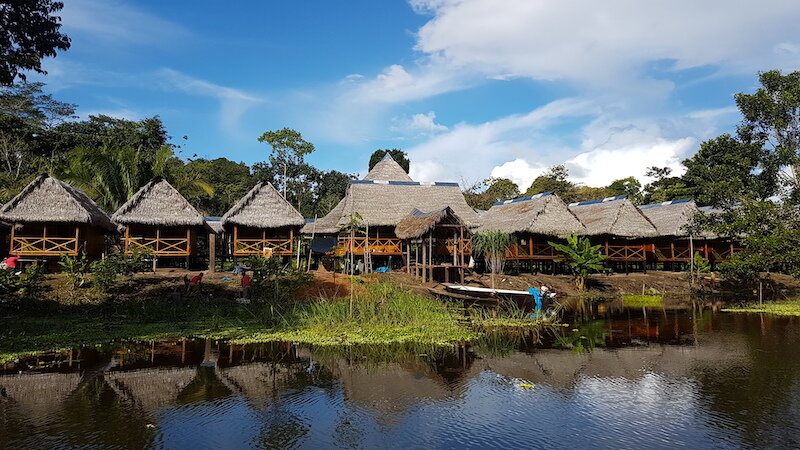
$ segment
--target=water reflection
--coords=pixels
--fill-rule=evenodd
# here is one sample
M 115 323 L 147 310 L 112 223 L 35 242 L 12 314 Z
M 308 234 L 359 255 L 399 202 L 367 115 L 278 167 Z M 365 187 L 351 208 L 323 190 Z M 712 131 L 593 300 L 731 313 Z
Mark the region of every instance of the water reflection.
M 473 344 L 452 348 L 406 345 L 383 347 L 311 348 L 282 343 L 235 345 L 209 340 L 171 340 L 144 342 L 122 342 L 42 356 L 6 368 L 0 379 L 0 447 L 45 447 L 72 446 L 185 448 L 190 447 L 433 447 L 456 448 L 577 446 L 610 447 L 640 447 L 799 446 L 800 429 L 794 419 L 800 411 L 800 319 L 726 314 L 696 305 L 684 310 L 629 309 L 592 305 L 559 333 L 539 341 L 528 335 L 492 334 Z

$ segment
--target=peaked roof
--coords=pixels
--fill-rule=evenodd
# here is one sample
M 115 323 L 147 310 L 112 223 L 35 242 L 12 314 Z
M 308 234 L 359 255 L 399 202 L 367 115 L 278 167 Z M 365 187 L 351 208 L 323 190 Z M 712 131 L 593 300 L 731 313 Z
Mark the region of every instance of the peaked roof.
M 398 163 L 393 159 L 389 153 L 386 153 L 383 159 L 376 164 L 363 179 L 368 180 L 402 181 L 413 181 L 412 179 Z
M 465 226 L 464 222 L 461 219 L 448 205 L 444 207 L 430 212 L 425 212 L 415 209 L 398 223 L 395 229 L 396 236 L 401 239 L 409 239 L 418 238 L 437 226 L 442 223 Z
M 538 195 L 502 202 L 495 203 L 488 211 L 480 216 L 480 225 L 475 231 L 479 233 L 485 231 L 500 231 L 508 233 L 525 232 L 561 237 L 572 234 L 586 234 L 586 228 L 559 197 L 550 191 Z
M 619 196 L 585 202 L 569 204 L 569 208 L 585 226 L 587 235 L 609 235 L 627 237 L 644 237 L 657 235 L 657 229 L 626 196 Z
M 15 223 L 35 223 L 58 222 L 87 224 L 111 230 L 116 230 L 108 217 L 85 193 L 47 174 L 42 174 L 32 181 L 16 196 L 0 209 L 0 220 Z
M 653 223 L 657 230 L 659 236 L 690 236 L 686 228 L 691 222 L 694 216 L 699 210 L 695 202 L 691 198 L 672 201 L 641 206 L 639 208 L 644 215 Z
M 289 202 L 284 199 L 271 183 L 260 182 L 255 186 L 229 210 L 225 214 L 222 218 L 222 226 L 230 224 L 258 228 L 275 228 L 289 226 L 301 226 L 305 224 L 305 219 Z
M 122 225 L 135 224 L 141 224 L 159 226 L 201 226 L 205 224 L 204 217 L 172 186 L 164 179 L 157 177 L 150 181 L 138 191 L 122 206 L 112 216 L 112 222 Z
M 306 225 L 302 231 L 306 233 L 316 232 L 321 234 L 336 233 L 347 223 L 347 216 L 356 212 L 361 216 L 365 225 L 376 226 L 395 226 L 406 216 L 416 209 L 420 211 L 434 211 L 449 206 L 467 226 L 477 225 L 478 215 L 467 203 L 457 183 L 422 183 L 418 182 L 351 180 L 345 198 L 327 215 L 314 223 Z

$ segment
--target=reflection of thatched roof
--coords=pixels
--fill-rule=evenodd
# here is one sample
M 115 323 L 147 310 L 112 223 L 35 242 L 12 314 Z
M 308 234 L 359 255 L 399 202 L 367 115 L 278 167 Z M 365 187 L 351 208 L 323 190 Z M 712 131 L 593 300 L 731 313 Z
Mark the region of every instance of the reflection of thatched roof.
M 105 213 L 83 192 L 47 174 L 42 174 L 29 184 L 15 197 L 0 209 L 0 219 L 13 223 L 46 223 L 61 222 L 87 224 L 107 229 L 113 231 L 114 227 Z
M 474 231 L 478 233 L 486 231 L 500 231 L 508 233 L 530 233 L 561 237 L 572 234 L 585 234 L 586 230 L 584 226 L 557 195 L 549 192 L 530 197 L 526 197 L 509 201 L 496 203 L 484 214 L 480 216 L 480 226 Z
M 695 202 L 691 199 L 683 199 L 668 202 L 645 205 L 639 207 L 643 214 L 655 225 L 659 236 L 689 236 L 686 228 L 691 222 L 695 214 L 699 211 Z
M 109 372 L 104 375 L 110 386 L 122 395 L 128 398 L 145 411 L 152 412 L 175 401 L 178 395 L 195 377 L 197 369 L 189 367 L 185 368 L 157 368 L 123 372 Z
M 382 160 L 375 165 L 364 178 L 364 180 L 409 181 L 413 181 L 409 175 L 404 170 L 391 156 L 388 152 Z
M 254 187 L 225 214 L 222 219 L 223 225 L 237 225 L 258 228 L 274 228 L 290 226 L 301 226 L 305 224 L 303 216 L 287 201 L 281 195 L 270 183 L 261 182 Z
M 77 387 L 81 379 L 80 373 L 47 373 L 45 374 L 25 374 L 0 376 L 0 402 L 4 396 L 17 405 L 21 413 L 38 424 L 43 422 L 52 415 L 60 411 L 61 404 Z
M 218 374 L 220 380 L 234 392 L 240 393 L 249 401 L 259 408 L 266 406 L 269 400 L 274 397 L 279 390 L 288 383 L 291 373 L 287 367 L 282 365 L 263 363 L 250 364 L 219 369 Z
M 204 217 L 173 187 L 165 180 L 161 178 L 155 178 L 140 189 L 111 217 L 114 222 L 122 225 L 139 224 L 158 226 L 201 226 L 205 224 Z
M 607 235 L 627 237 L 642 237 L 655 236 L 657 232 L 655 227 L 625 195 L 606 199 L 570 204 L 569 208 L 585 226 L 587 235 Z
M 449 206 L 430 212 L 425 213 L 415 209 L 408 215 L 403 218 L 398 224 L 395 229 L 396 236 L 401 239 L 410 239 L 417 238 L 425 234 L 432 229 L 441 224 L 464 226 L 464 222 L 457 216 Z

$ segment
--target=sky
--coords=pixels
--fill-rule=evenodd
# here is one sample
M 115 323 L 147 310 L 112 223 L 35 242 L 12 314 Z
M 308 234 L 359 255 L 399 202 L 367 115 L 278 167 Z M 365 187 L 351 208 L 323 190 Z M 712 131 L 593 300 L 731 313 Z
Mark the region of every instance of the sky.
M 78 104 L 80 118 L 101 114 L 130 119 L 160 116 L 184 157 L 224 158 L 251 163 L 265 160 L 271 149 L 256 140 L 263 132 L 288 127 L 300 131 L 317 149 L 307 160 L 321 169 L 365 174 L 370 153 L 379 148 L 398 148 L 410 153 L 412 178 L 421 181 L 456 181 L 468 186 L 489 176 L 510 178 L 525 190 L 536 176 L 555 164 L 566 164 L 574 181 L 597 187 L 631 175 L 643 179 L 647 166 L 667 166 L 681 174 L 680 161 L 696 152 L 702 141 L 733 130 L 740 118 L 732 95 L 758 89 L 757 72 L 774 69 L 789 71 L 800 69 L 800 2 L 788 0 L 676 0 L 668 1 L 614 0 L 470 0 L 225 2 L 200 0 L 184 2 L 97 0 L 64 0 L 63 29 L 72 39 L 72 48 L 43 64 L 49 74 L 29 78 L 47 83 L 46 90 L 60 100 Z

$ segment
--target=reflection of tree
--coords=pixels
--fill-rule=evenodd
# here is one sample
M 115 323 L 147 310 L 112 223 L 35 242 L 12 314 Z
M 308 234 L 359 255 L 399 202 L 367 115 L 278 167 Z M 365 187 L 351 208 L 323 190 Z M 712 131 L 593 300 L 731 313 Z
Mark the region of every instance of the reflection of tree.
M 589 352 L 598 346 L 603 346 L 609 333 L 605 321 L 592 321 L 579 324 L 568 333 L 560 337 L 556 341 L 556 346 L 569 349 L 577 353 Z
M 266 420 L 257 439 L 259 446 L 267 448 L 287 448 L 296 447 L 307 434 L 310 430 L 310 420 L 301 418 L 289 411 L 278 408 L 278 409 L 267 411 L 264 416 Z

